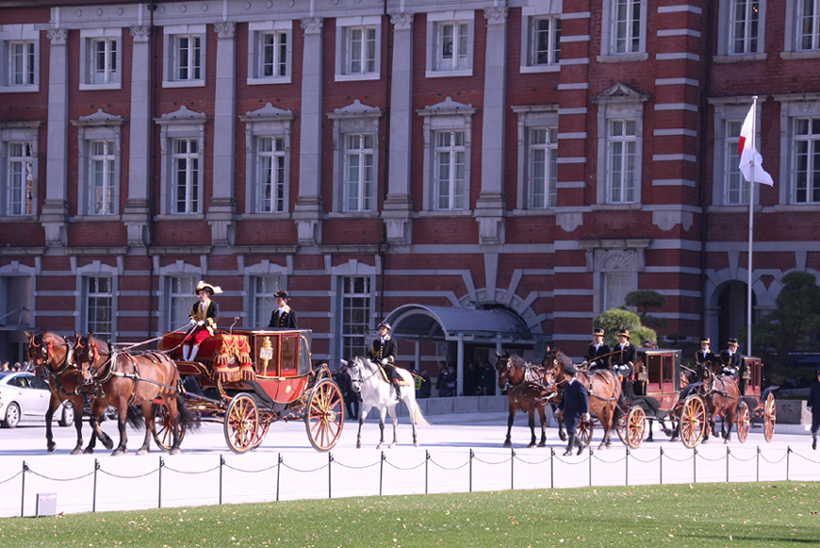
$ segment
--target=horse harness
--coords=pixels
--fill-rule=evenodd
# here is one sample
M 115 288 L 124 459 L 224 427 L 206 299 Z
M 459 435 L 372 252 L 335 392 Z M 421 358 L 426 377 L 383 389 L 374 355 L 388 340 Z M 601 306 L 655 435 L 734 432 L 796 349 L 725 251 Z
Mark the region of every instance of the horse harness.
M 36 347 L 40 347 L 42 355 L 45 360 L 43 364 L 48 375 L 54 379 L 57 391 L 67 396 L 84 395 L 88 394 L 82 390 L 78 382 L 78 386 L 72 391 L 67 390 L 62 383 L 61 378 L 69 369 L 73 368 L 77 369 L 77 365 L 74 359 L 74 354 L 75 346 L 68 342 L 63 343 L 61 346 L 67 346 L 66 356 L 63 364 L 56 370 L 52 369 L 51 364 L 54 357 L 53 350 L 53 345 L 50 341 L 46 344 L 40 343 L 39 345 L 33 337 L 30 344 Z
M 129 407 L 133 405 L 136 400 L 136 387 L 140 381 L 156 385 L 170 390 L 179 392 L 179 387 L 172 387 L 154 380 L 140 377 L 137 362 L 131 354 L 127 352 L 119 352 L 111 347 L 109 342 L 108 358 L 103 365 L 104 368 L 100 377 L 93 377 L 93 381 L 95 386 L 95 397 L 102 396 L 105 400 L 105 393 L 102 386 L 113 377 L 121 377 L 133 380 L 131 391 L 127 405 Z M 134 370 L 133 374 L 114 370 L 121 354 L 127 358 Z M 148 351 L 140 355 L 146 357 L 156 364 L 167 358 L 162 354 L 152 351 Z M 96 342 L 94 345 L 94 355 L 97 356 Z

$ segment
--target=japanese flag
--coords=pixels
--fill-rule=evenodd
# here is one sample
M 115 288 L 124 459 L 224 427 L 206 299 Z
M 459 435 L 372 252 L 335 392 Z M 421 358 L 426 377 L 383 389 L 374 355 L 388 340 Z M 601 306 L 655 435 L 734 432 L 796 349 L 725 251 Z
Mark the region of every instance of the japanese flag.
M 739 168 L 744 176 L 746 181 L 751 181 L 751 169 L 753 163 L 754 165 L 754 182 L 760 183 L 773 186 L 774 182 L 770 174 L 762 168 L 762 157 L 758 151 L 752 146 L 754 127 L 754 105 L 752 105 L 745 119 L 741 129 L 739 144 L 740 161 Z

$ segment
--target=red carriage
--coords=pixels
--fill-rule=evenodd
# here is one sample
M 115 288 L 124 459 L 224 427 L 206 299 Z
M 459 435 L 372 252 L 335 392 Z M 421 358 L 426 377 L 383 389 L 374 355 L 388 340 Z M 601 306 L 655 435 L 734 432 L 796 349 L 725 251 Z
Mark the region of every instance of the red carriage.
M 312 332 L 307 330 L 236 330 L 221 332 L 202 343 L 196 361 L 182 361 L 181 344 L 187 334 L 177 332 L 167 333 L 159 345 L 175 362 L 183 383 L 186 407 L 199 413 L 201 421 L 222 423 L 227 444 L 234 453 L 242 453 L 260 446 L 271 424 L 280 420 L 303 420 L 311 444 L 319 451 L 328 451 L 337 443 L 342 431 L 344 419 L 344 402 L 340 389 L 331 376 L 326 363 L 313 368 L 310 349 Z M 169 447 L 173 433 L 163 405 L 157 405 L 154 438 L 157 444 L 165 450 Z

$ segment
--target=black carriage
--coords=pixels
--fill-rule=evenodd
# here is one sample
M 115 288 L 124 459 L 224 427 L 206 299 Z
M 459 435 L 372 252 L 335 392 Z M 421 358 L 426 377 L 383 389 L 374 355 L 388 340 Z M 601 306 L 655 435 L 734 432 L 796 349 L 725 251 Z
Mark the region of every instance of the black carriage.
M 174 359 L 181 377 L 186 407 L 199 413 L 201 421 L 222 423 L 227 444 L 234 453 L 242 453 L 260 446 L 271 424 L 281 420 L 303 420 L 311 444 L 317 451 L 327 451 L 334 447 L 340 437 L 344 421 L 344 402 L 340 389 L 331 376 L 326 363 L 313 368 L 310 349 L 312 332 L 307 330 L 233 330 L 229 333 L 219 333 L 202 344 L 196 361 L 182 361 L 181 346 L 185 333 L 167 333 L 159 346 Z M 168 449 L 173 436 L 163 405 L 156 405 L 154 439 L 161 448 Z

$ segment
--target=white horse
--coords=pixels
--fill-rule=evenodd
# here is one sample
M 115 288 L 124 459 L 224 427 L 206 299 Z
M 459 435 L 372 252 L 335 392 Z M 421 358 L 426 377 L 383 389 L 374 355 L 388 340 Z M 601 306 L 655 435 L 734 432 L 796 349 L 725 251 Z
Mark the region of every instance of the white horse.
M 363 407 L 359 415 L 359 424 L 356 447 L 361 448 L 361 433 L 364 420 L 372 407 L 378 408 L 380 415 L 381 440 L 375 448 L 380 449 L 384 441 L 385 413 L 389 412 L 393 426 L 393 441 L 388 447 L 392 448 L 397 442 L 397 436 L 396 431 L 398 422 L 395 409 L 398 403 L 395 391 L 392 385 L 385 381 L 378 365 L 366 358 L 354 357 L 352 362 L 342 361 L 351 380 L 353 390 L 361 395 Z M 410 385 L 401 388 L 401 399 L 407 407 L 412 426 L 413 436 L 413 446 L 418 446 L 416 431 L 416 426 L 430 426 L 424 418 L 415 398 L 414 382 L 411 373 L 401 368 L 396 368 L 399 376 Z

